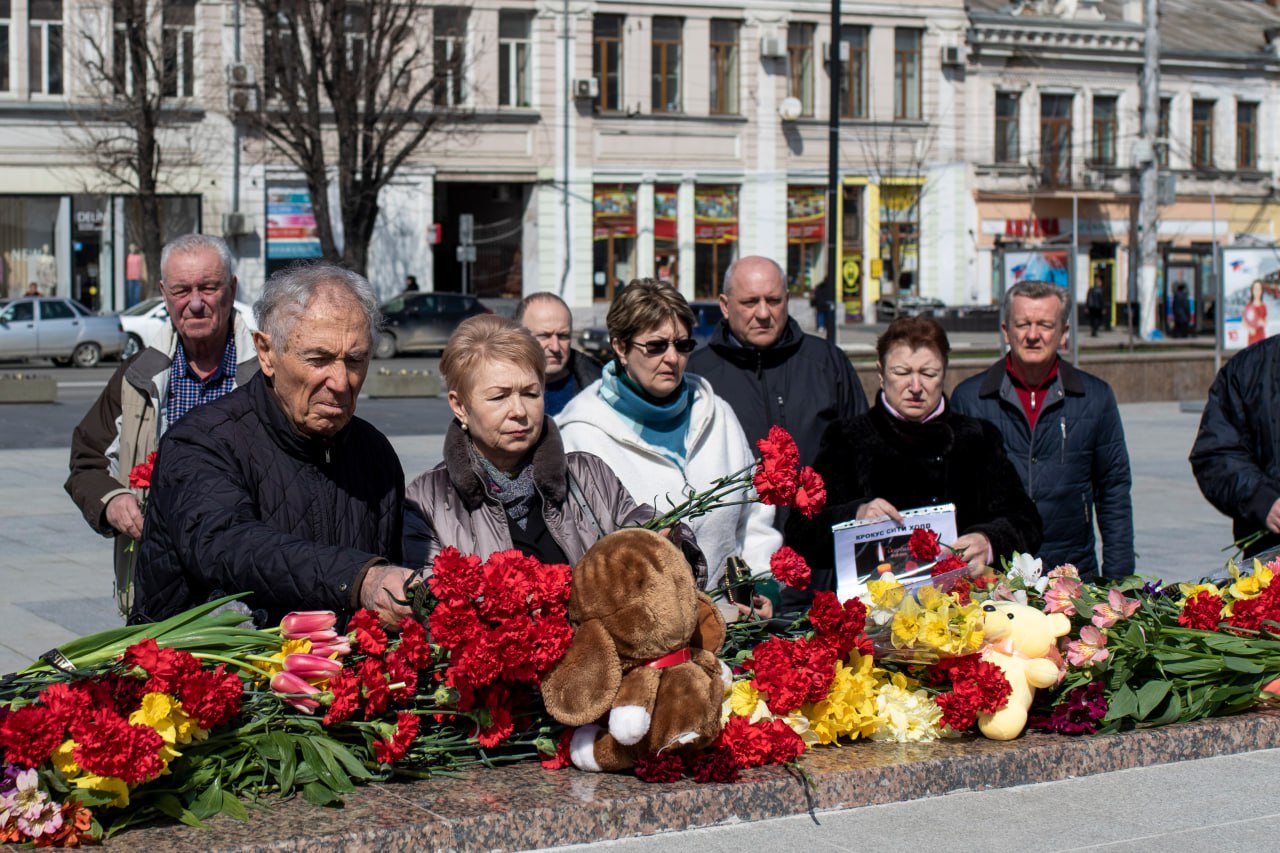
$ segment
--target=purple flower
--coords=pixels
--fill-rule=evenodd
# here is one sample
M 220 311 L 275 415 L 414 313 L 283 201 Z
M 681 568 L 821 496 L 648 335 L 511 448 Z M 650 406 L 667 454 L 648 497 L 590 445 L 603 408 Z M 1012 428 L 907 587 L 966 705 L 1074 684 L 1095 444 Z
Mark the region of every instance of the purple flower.
M 15 790 L 17 782 L 17 777 L 20 771 L 17 767 L 6 762 L 0 775 L 0 798 Z
M 1032 717 L 1030 724 L 1037 729 L 1065 734 L 1090 734 L 1096 731 L 1100 722 L 1107 712 L 1108 704 L 1104 696 L 1104 686 L 1102 682 L 1096 681 L 1068 693 L 1064 700 L 1052 709 L 1048 715 L 1037 715 Z

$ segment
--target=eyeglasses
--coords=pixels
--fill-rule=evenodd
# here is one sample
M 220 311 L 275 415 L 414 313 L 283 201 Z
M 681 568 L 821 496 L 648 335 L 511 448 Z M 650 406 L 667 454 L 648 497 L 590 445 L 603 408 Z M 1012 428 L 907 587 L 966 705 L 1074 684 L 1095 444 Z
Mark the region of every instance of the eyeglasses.
M 669 346 L 674 346 L 677 352 L 681 354 L 689 354 L 696 348 L 697 343 L 692 337 L 676 340 L 654 340 L 643 342 L 633 342 L 634 346 L 644 350 L 645 354 L 651 357 L 656 357 L 665 354 Z
M 211 299 L 219 295 L 226 287 L 226 282 L 206 282 L 196 286 L 180 285 L 174 286 L 164 285 L 164 289 L 175 299 L 179 300 L 187 298 L 194 292 L 198 291 L 203 298 Z

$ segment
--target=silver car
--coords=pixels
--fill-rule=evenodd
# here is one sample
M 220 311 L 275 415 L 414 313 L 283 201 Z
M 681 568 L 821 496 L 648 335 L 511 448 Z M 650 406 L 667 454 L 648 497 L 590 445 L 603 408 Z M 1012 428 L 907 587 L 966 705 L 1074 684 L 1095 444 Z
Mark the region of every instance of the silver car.
M 123 351 L 127 338 L 117 315 L 98 316 L 71 299 L 52 297 L 21 297 L 0 302 L 0 359 L 48 358 L 58 365 L 74 364 L 81 367 L 94 367 L 104 356 L 117 357 Z

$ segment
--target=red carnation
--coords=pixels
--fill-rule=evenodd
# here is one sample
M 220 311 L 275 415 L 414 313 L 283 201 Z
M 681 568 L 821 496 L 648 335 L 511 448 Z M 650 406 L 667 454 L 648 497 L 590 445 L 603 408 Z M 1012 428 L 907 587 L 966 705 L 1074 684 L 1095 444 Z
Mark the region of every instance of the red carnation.
M 640 756 L 635 761 L 634 770 L 636 777 L 647 783 L 666 783 L 678 781 L 682 778 L 684 770 L 684 763 L 682 758 L 677 754 L 670 752 L 663 753 L 651 753 Z
M 361 694 L 361 680 L 351 669 L 344 669 L 329 680 L 329 689 L 333 696 L 333 700 L 322 721 L 323 725 L 327 726 L 343 722 L 350 718 L 359 710 Z
M 769 756 L 772 763 L 785 763 L 795 761 L 805 750 L 805 745 L 801 737 L 792 730 L 782 719 L 772 719 L 767 722 L 767 733 L 770 749 Z
M 402 759 L 418 733 L 420 723 L 418 715 L 407 712 L 399 712 L 397 716 L 397 727 L 391 741 L 376 740 L 374 744 L 376 760 L 381 764 L 388 765 Z
M 557 743 L 554 755 L 543 757 L 540 764 L 544 769 L 553 770 L 560 769 L 571 766 L 570 750 L 575 729 L 570 728 L 563 731 Z
M 348 624 L 348 631 L 355 634 L 355 642 L 359 647 L 360 651 L 366 654 L 375 655 L 383 653 L 387 647 L 388 639 L 386 632 L 381 626 L 378 616 L 374 611 L 367 609 L 361 609 L 354 614 Z
M 936 559 L 940 551 L 937 534 L 933 531 L 919 526 L 913 530 L 908 541 L 908 550 L 911 557 L 915 560 L 923 563 L 932 561 Z
M 508 738 L 514 730 L 512 717 L 509 708 L 504 705 L 483 709 L 489 718 L 488 724 L 481 726 L 476 738 L 481 747 L 490 748 L 497 746 Z
M 357 673 L 364 692 L 365 704 L 365 719 L 372 719 L 386 710 L 390 698 L 390 694 L 386 671 L 382 660 L 375 658 L 367 658 L 358 666 Z
M 128 784 L 137 784 L 157 777 L 164 767 L 158 753 L 164 744 L 162 737 L 150 726 L 130 723 L 110 710 L 100 708 L 90 721 L 81 721 L 70 732 L 78 745 L 73 751 L 73 758 L 80 767 L 94 775 L 118 777 Z
M 933 566 L 930 571 L 931 576 L 937 576 L 954 570 L 967 568 L 968 563 L 953 553 L 951 553 L 936 562 Z
M 401 685 L 390 689 L 390 699 L 397 706 L 405 707 L 412 703 L 417 690 L 418 678 L 418 670 L 398 648 L 391 651 L 386 657 L 386 670 L 390 684 Z
M 227 723 L 239 712 L 243 693 L 243 684 L 235 674 L 226 672 L 224 665 L 220 664 L 212 671 L 201 670 L 186 677 L 179 686 L 178 697 L 185 711 L 196 719 L 201 728 L 209 730 Z
M 406 617 L 400 621 L 401 634 L 397 650 L 404 659 L 418 669 L 426 668 L 431 662 L 430 643 L 424 626 L 419 622 L 411 617 Z
M 71 685 L 59 682 L 50 685 L 39 693 L 39 702 L 49 710 L 58 727 L 65 729 L 77 721 L 89 718 L 96 708 L 93 696 L 85 689 L 79 685 Z
M 766 439 L 757 440 L 756 444 L 761 453 L 761 458 L 753 476 L 753 483 L 762 502 L 777 506 L 790 506 L 794 500 L 799 483 L 796 470 L 799 463 L 799 453 L 794 441 L 787 431 L 777 426 L 772 426 Z
M 160 648 L 154 638 L 148 638 L 126 649 L 124 658 L 127 665 L 140 667 L 147 672 L 150 677 L 146 686 L 148 692 L 172 693 L 185 678 L 200 671 L 201 667 L 198 659 L 186 652 L 171 648 Z
M 699 784 L 712 783 L 729 783 L 739 781 L 739 771 L 733 760 L 731 753 L 726 750 L 709 750 L 698 755 L 691 761 L 691 768 L 694 780 Z
M 129 475 L 129 486 L 132 488 L 150 488 L 155 461 L 157 453 L 153 451 L 148 456 L 144 463 L 140 463 L 134 466 Z
M 466 601 L 470 599 L 481 586 L 482 575 L 480 571 L 481 561 L 477 555 L 463 555 L 452 545 L 441 550 L 432 563 L 432 575 L 428 580 L 431 591 L 441 602 L 452 600 Z
M 765 696 L 767 704 L 773 713 L 785 715 L 799 707 L 806 698 L 808 685 L 795 677 L 794 641 L 773 637 L 755 646 L 747 663 L 755 675 L 751 684 Z
M 826 493 L 823 478 L 810 467 L 805 467 L 799 471 L 799 488 L 796 493 L 794 503 L 795 508 L 808 518 L 812 518 L 820 512 L 825 504 L 826 498 Z
M 735 766 L 742 769 L 763 765 L 767 762 L 769 754 L 769 740 L 763 729 L 757 724 L 753 724 L 744 716 L 731 716 L 711 748 L 726 751 L 730 756 Z
M 798 590 L 803 590 L 808 588 L 811 578 L 811 572 L 810 568 L 801 555 L 788 546 L 784 546 L 772 555 L 770 562 L 770 568 L 773 575 L 779 582 Z
M 5 748 L 5 758 L 9 763 L 30 768 L 36 767 L 48 759 L 50 755 L 64 740 L 64 729 L 56 715 L 47 708 L 36 705 L 29 705 L 10 712 L 0 723 L 0 738 Z
M 938 696 L 935 701 L 943 711 L 942 723 L 958 731 L 963 731 L 975 724 L 978 713 L 994 713 L 1005 707 L 1012 692 L 1012 688 L 1002 669 L 995 664 L 984 660 L 976 654 L 944 660 L 930 669 L 934 677 L 945 676 L 952 682 L 953 691 Z
M 1222 619 L 1222 612 L 1224 603 L 1222 598 L 1206 590 L 1201 590 L 1187 600 L 1178 618 L 1179 624 L 1184 627 L 1208 631 L 1216 631 Z M 1241 602 L 1237 602 L 1237 608 Z

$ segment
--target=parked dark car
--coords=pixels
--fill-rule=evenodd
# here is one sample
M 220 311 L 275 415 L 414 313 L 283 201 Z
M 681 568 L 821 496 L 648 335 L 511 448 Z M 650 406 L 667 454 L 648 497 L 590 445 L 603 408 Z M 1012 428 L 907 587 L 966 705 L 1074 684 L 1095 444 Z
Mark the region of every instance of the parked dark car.
M 700 347 L 705 345 L 710 338 L 722 314 L 718 301 L 699 301 L 689 303 L 695 317 L 695 324 L 691 335 Z M 613 357 L 607 329 L 601 325 L 584 328 L 578 335 L 579 348 L 599 361 L 606 362 Z
M 104 356 L 117 357 L 125 347 L 127 336 L 117 315 L 101 316 L 94 314 L 74 300 L 56 297 L 20 297 L 0 303 L 0 359 L 47 358 L 60 365 L 73 364 L 80 367 L 94 367 Z
M 906 295 L 897 297 L 887 296 L 876 301 L 876 318 L 878 322 L 888 322 L 903 316 L 916 316 L 921 315 L 932 316 L 936 312 L 947 308 L 947 304 L 937 298 L 918 297 Z
M 381 306 L 385 320 L 384 329 L 374 356 L 381 359 L 390 358 L 400 353 L 442 350 L 456 327 L 462 320 L 475 315 L 494 312 L 472 295 L 434 292 L 418 293 L 409 292 L 396 297 Z

